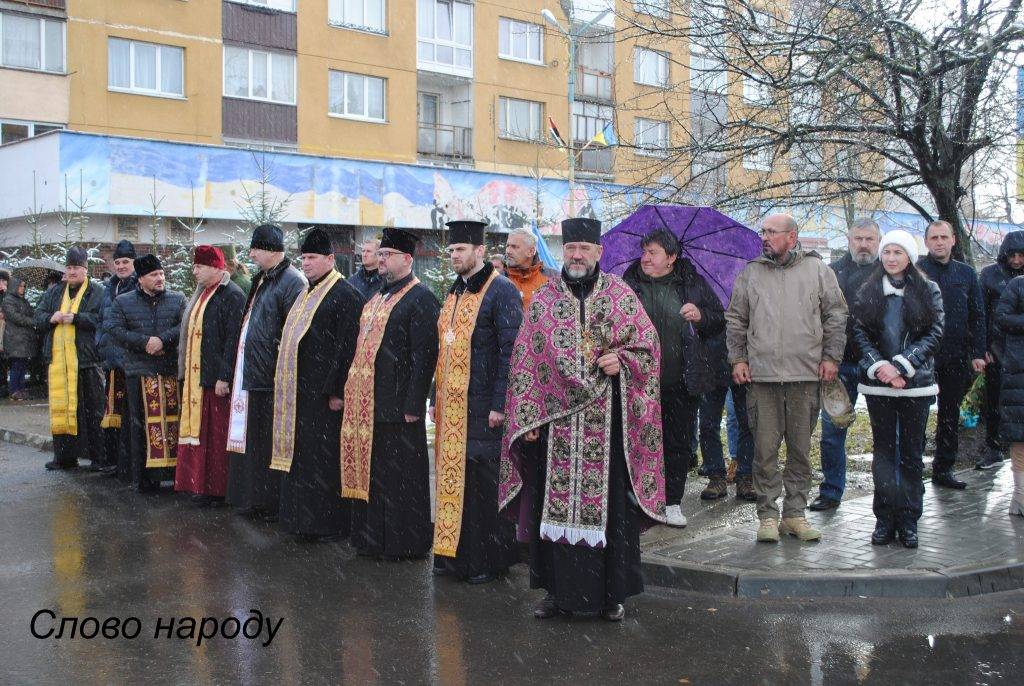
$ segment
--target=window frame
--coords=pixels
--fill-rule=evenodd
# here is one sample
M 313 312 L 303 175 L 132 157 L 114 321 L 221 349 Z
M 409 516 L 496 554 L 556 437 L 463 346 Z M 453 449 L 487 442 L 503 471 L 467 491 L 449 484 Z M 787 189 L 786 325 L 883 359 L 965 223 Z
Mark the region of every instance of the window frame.
M 544 102 L 534 101 L 508 96 L 499 96 L 498 136 L 502 139 L 519 142 L 526 142 L 535 143 L 544 139 Z M 508 106 L 514 102 L 529 104 L 532 114 L 533 106 L 538 106 L 538 115 L 536 120 L 537 132 L 535 138 L 528 133 L 525 137 L 508 132 L 508 125 L 509 120 L 508 111 Z M 504 116 L 505 126 L 503 129 L 501 123 Z
M 668 148 L 670 144 L 670 131 L 669 122 L 664 120 L 658 120 L 641 117 L 634 118 L 634 146 L 636 154 L 641 156 L 663 158 L 668 156 Z M 641 122 L 651 124 L 644 132 L 645 134 L 652 129 L 664 127 L 664 147 L 659 147 L 647 146 L 639 143 Z
M 474 72 L 475 52 L 475 3 L 462 0 L 429 0 L 432 4 L 432 16 L 431 37 L 425 37 L 420 34 L 421 21 L 420 10 L 420 0 L 416 1 L 416 44 L 417 66 L 423 65 L 427 70 L 459 76 L 472 77 Z M 437 39 L 437 16 L 436 7 L 439 3 L 451 5 L 452 31 L 452 39 Z M 454 37 L 456 33 L 455 10 L 455 5 L 466 5 L 470 11 L 468 27 L 469 43 L 456 42 Z M 452 63 L 436 60 L 438 47 L 451 48 L 453 57 Z M 420 43 L 427 43 L 432 45 L 434 49 L 434 59 L 425 59 L 420 56 Z M 458 50 L 468 51 L 470 56 L 470 63 L 468 67 L 458 64 L 456 57 Z
M 236 4 L 252 6 L 274 11 L 293 14 L 297 14 L 297 0 L 266 0 L 266 2 L 261 2 L 258 0 L 227 0 Z M 288 9 L 273 6 L 269 3 L 276 2 L 281 2 L 283 1 L 290 2 L 292 8 Z
M 744 152 L 742 158 L 742 165 L 744 170 L 759 173 L 772 173 L 772 168 L 771 149 L 760 145 L 756 149 Z
M 112 92 L 182 100 L 186 100 L 185 75 L 186 75 L 185 48 L 181 46 L 141 41 L 110 35 L 108 39 L 107 68 L 108 74 L 108 91 Z M 156 57 L 154 65 L 156 89 L 151 89 L 135 86 L 135 48 L 138 44 L 156 47 Z M 181 94 L 160 90 L 162 74 L 162 47 L 180 51 L 181 59 Z M 111 85 L 110 80 L 110 47 L 115 40 L 127 43 L 129 47 L 128 60 L 128 67 L 129 87 Z
M 380 124 L 388 123 L 387 117 L 388 113 L 387 106 L 387 78 L 368 74 L 328 69 L 328 116 L 341 119 Z M 381 81 L 381 107 L 382 115 L 380 119 L 366 115 L 350 114 L 346 112 L 332 112 L 331 107 L 331 89 L 332 77 L 335 74 L 342 76 L 342 103 L 344 111 L 348 109 L 348 76 L 364 78 L 363 92 L 365 111 L 369 112 L 369 85 L 371 79 Z
M 335 21 L 332 16 L 333 8 L 338 7 L 343 17 L 345 10 L 345 0 L 328 0 L 328 15 L 327 22 L 330 27 L 342 29 L 359 31 L 376 35 L 388 35 L 388 30 L 387 26 L 388 22 L 387 9 L 388 11 L 388 0 L 362 0 L 364 18 L 366 15 L 366 7 L 368 3 L 375 2 L 380 4 L 381 10 L 381 26 L 379 29 L 364 23 L 362 24 L 352 22 L 340 21 Z
M 640 46 L 634 46 L 634 60 L 633 79 L 635 84 L 664 89 L 669 86 L 671 73 L 669 53 L 653 49 Z M 639 80 L 641 65 L 641 52 L 651 53 L 659 58 L 658 66 L 659 78 L 661 70 L 660 67 L 663 61 L 664 67 L 664 81 L 660 83 L 651 83 Z
M 544 28 L 539 24 L 500 15 L 498 25 L 498 57 L 501 59 L 539 66 L 544 66 Z M 509 33 L 509 48 L 513 47 L 512 36 L 515 35 L 516 25 L 526 27 L 527 45 L 527 54 L 529 52 L 530 29 L 536 30 L 537 36 L 539 56 L 536 60 L 529 57 L 518 57 L 513 54 L 501 52 L 501 40 L 507 22 Z
M 29 15 L 11 11 L 0 11 L 0 67 L 9 69 L 30 71 L 43 73 L 67 75 L 67 22 L 53 17 L 45 16 Z M 13 16 L 37 22 L 39 31 L 39 60 L 40 68 L 15 65 L 8 65 L 3 61 L 4 16 Z M 47 55 L 46 44 L 46 23 L 61 24 L 61 63 L 58 69 L 49 69 L 46 60 Z
M 668 0 L 634 0 L 632 4 L 635 13 L 665 19 L 670 18 L 670 6 Z
M 266 50 L 231 44 L 224 44 L 222 54 L 222 97 L 271 103 L 288 106 L 297 106 L 298 87 L 297 70 L 297 54 L 282 51 Z M 247 67 L 247 88 L 249 95 L 228 94 L 226 90 L 227 72 L 225 65 L 227 49 L 245 50 L 248 58 Z M 291 101 L 278 100 L 273 98 L 274 89 L 273 80 L 273 55 L 285 56 L 291 59 L 293 92 Z M 252 96 L 253 74 L 253 53 L 267 54 L 267 72 L 266 70 L 268 97 Z

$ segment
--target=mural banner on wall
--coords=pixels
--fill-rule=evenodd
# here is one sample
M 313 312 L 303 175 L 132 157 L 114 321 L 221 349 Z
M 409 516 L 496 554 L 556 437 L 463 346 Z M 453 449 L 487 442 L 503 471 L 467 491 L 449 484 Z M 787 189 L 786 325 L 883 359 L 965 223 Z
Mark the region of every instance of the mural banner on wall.
M 577 183 L 571 198 L 567 181 L 461 170 L 180 143 L 153 141 L 69 132 L 60 132 L 60 173 L 70 179 L 84 179 L 92 213 L 151 215 L 153 198 L 160 199 L 159 214 L 233 220 L 241 219 L 240 207 L 263 192 L 279 200 L 288 199 L 285 221 L 292 222 L 440 229 L 447 220 L 469 218 L 489 221 L 493 231 L 538 226 L 543 235 L 558 235 L 560 222 L 572 214 L 597 218 L 611 225 L 642 202 L 641 193 L 616 184 Z

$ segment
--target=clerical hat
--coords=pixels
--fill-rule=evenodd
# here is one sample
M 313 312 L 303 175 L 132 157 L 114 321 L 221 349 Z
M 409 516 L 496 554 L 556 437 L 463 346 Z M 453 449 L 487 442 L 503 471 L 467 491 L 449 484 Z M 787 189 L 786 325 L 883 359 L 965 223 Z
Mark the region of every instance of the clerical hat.
M 152 254 L 146 254 L 134 260 L 134 266 L 136 274 L 140 278 L 154 271 L 162 270 L 162 265 L 158 257 Z
M 254 230 L 250 246 L 251 248 L 260 249 L 272 252 L 284 252 L 284 239 L 282 230 L 277 226 L 270 224 L 264 224 L 259 226 Z
M 578 242 L 600 244 L 601 230 L 601 222 L 595 219 L 579 217 L 581 218 L 574 218 L 566 219 L 561 222 L 562 240 L 563 244 Z
M 383 234 L 380 245 L 380 249 L 393 249 L 411 255 L 415 254 L 416 245 L 420 239 L 413 233 L 398 228 L 384 227 Z
M 126 239 L 123 239 L 118 242 L 113 253 L 113 259 L 129 258 L 134 260 L 137 257 L 134 244 Z
M 485 229 L 489 225 L 485 222 L 470 220 L 455 220 L 445 223 L 448 228 L 448 244 L 468 243 L 474 245 L 483 245 Z
M 65 266 L 68 267 L 87 267 L 88 257 L 86 251 L 78 247 L 72 247 L 67 250 Z
M 334 252 L 329 234 L 321 228 L 315 227 L 304 236 L 300 250 L 300 254 L 334 255 Z

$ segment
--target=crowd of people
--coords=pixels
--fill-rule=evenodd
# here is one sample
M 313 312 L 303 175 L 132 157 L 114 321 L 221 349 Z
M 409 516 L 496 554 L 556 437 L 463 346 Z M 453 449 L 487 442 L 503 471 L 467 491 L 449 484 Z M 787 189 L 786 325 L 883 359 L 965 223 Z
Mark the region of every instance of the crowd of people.
M 447 254 L 456 277 L 443 303 L 413 274 L 417 235 L 394 227 L 361 246 L 361 267 L 347 280 L 337 271 L 330 236 L 315 227 L 301 241 L 299 270 L 286 256 L 281 229 L 267 224 L 254 230 L 249 255 L 259 269 L 247 291 L 234 282 L 221 249 L 203 244 L 194 250 L 195 293 L 169 291 L 159 258 L 121 240 L 113 254 L 114 272 L 103 286 L 88 279 L 86 251 L 68 249 L 65 280 L 49 288 L 33 309 L 17 279 L 3 280 L 4 342 L 13 394 L 22 394 L 29 341 L 42 332 L 55 456 L 46 469 L 75 469 L 80 459 L 148 494 L 169 482 L 203 506 L 224 502 L 310 541 L 348 537 L 359 554 L 393 561 L 433 555 L 433 573 L 477 584 L 493 581 L 521 558 L 519 543 L 528 544 L 531 587 L 547 590 L 534 616 L 595 612 L 611 622 L 623 619 L 625 599 L 642 591 L 639 533 L 655 523 L 686 527 L 682 496 L 700 444 L 708 483 L 699 496 L 709 501 L 729 495 L 720 431 L 724 407 L 733 407 L 736 430 L 735 498 L 757 503 L 757 542 L 777 542 L 784 533 L 809 542 L 822 538 L 804 514 L 841 507 L 846 477 L 846 434 L 858 395 L 865 396 L 873 439 L 874 543 L 917 547 L 923 488 L 923 456 L 929 407 L 939 398 L 933 484 L 957 490 L 966 487 L 954 474 L 961 402 L 976 375 L 986 374 L 987 450 L 976 467 L 996 468 L 1009 448 L 1015 486 L 1009 512 L 1024 516 L 1024 278 L 1024 231 L 1007 234 L 996 262 L 980 273 L 954 258 L 955 234 L 946 221 L 931 222 L 925 233 L 926 257 L 911 234 L 860 219 L 849 230 L 849 253 L 831 266 L 799 244 L 799 226 L 790 215 L 773 214 L 760 224 L 763 252 L 739 273 L 726 307 L 668 230 L 652 230 L 622 277 L 601 271 L 601 222 L 580 217 L 562 222 L 564 268 L 556 274 L 542 266 L 531 231 L 512 231 L 500 264 L 485 254 L 484 222 L 450 221 Z M 820 414 L 823 483 L 812 502 L 811 439 Z M 434 514 L 432 518 L 427 415 L 434 425 Z

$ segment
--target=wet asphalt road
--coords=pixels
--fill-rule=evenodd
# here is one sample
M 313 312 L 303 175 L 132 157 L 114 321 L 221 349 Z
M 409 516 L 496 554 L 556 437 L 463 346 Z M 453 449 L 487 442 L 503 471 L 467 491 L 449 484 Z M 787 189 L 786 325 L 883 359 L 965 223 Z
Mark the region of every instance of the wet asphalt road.
M 1019 684 L 1024 682 L 1024 591 L 955 600 L 754 601 L 716 598 L 652 589 L 629 604 L 626 621 L 618 625 L 582 618 L 536 621 L 530 614 L 539 592 L 530 591 L 522 565 L 506 579 L 482 588 L 431 577 L 428 562 L 384 563 L 357 558 L 347 543 L 307 544 L 223 508 L 199 509 L 179 495 L 138 496 L 114 481 L 89 473 L 47 474 L 41 467 L 47 456 L 32 449 L 0 443 L 0 683 L 146 683 L 417 684 L 561 683 L 726 684 Z M 152 637 L 157 617 L 247 617 L 251 607 L 285 620 L 273 642 L 213 638 L 196 647 L 195 641 Z M 35 639 L 28 630 L 32 614 L 46 607 L 63 616 L 138 617 L 143 630 L 137 639 Z

